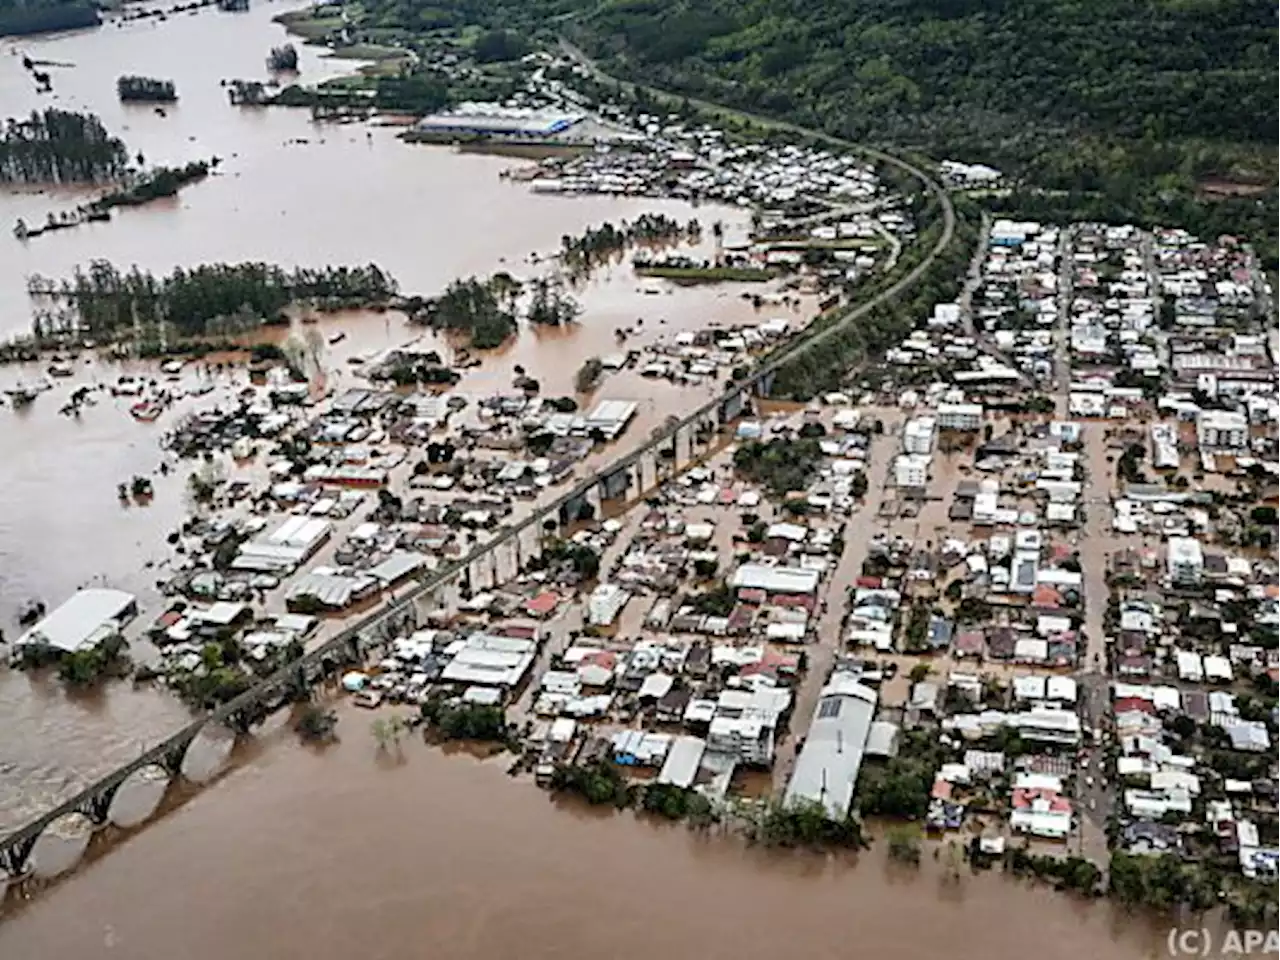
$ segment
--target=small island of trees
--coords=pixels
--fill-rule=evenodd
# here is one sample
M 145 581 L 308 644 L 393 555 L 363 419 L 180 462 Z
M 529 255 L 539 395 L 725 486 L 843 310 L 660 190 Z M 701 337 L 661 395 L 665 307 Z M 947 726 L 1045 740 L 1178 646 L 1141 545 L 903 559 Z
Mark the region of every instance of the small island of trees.
M 21 241 L 49 232 L 71 228 L 87 222 L 109 219 L 112 208 L 139 206 L 158 199 L 175 196 L 181 188 L 204 179 L 220 161 L 215 158 L 209 161 L 196 161 L 179 168 L 158 167 L 145 174 L 132 179 L 128 184 L 89 203 L 61 213 L 50 212 L 44 225 L 31 226 L 21 218 L 15 223 L 14 234 Z
M 487 349 L 499 346 L 516 331 L 515 300 L 521 286 L 506 274 L 498 274 L 484 281 L 474 277 L 455 281 L 438 297 L 428 300 L 413 315 L 412 319 L 433 329 L 469 335 L 471 346 L 480 349 Z
M 93 261 L 86 272 L 77 268 L 71 279 L 58 282 L 35 276 L 27 284 L 30 295 L 52 309 L 39 311 L 33 327 L 38 343 L 87 336 L 103 342 L 127 338 L 140 344 L 235 333 L 278 321 L 285 307 L 304 302 L 321 309 L 384 305 L 397 293 L 396 281 L 377 266 L 287 270 L 268 263 L 209 264 L 189 269 L 178 268 L 162 278 L 134 267 L 125 273 L 106 261 Z
M 118 97 L 123 102 L 145 102 L 168 103 L 176 102 L 178 98 L 173 81 L 133 75 L 118 77 L 117 84 Z
M 701 225 L 695 218 L 684 224 L 666 215 L 645 213 L 633 221 L 622 221 L 619 227 L 610 222 L 588 230 L 580 236 L 562 236 L 560 258 L 571 276 L 575 278 L 586 278 L 596 268 L 607 263 L 633 245 L 654 246 L 697 241 L 701 235 Z
M 268 69 L 274 72 L 298 72 L 298 54 L 296 49 L 291 43 L 278 47 L 274 47 L 270 50 L 267 60 Z
M 530 323 L 541 326 L 560 326 L 575 322 L 581 311 L 581 305 L 565 292 L 561 284 L 546 278 L 538 278 L 531 283 L 532 292 L 527 314 Z
M 27 119 L 9 119 L 0 133 L 0 184 L 97 184 L 119 179 L 125 173 L 129 153 L 121 140 L 110 135 L 97 116 L 49 108 L 42 112 L 33 112 Z

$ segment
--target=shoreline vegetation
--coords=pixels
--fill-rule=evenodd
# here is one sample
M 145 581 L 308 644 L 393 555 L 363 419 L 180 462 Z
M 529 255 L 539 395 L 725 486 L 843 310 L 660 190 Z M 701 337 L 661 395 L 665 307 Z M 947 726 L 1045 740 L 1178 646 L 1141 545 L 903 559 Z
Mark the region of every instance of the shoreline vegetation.
M 14 236 L 23 241 L 48 233 L 75 227 L 84 223 L 110 220 L 112 209 L 140 206 L 162 199 L 176 196 L 182 188 L 204 180 L 220 163 L 220 157 L 205 161 L 196 161 L 179 168 L 159 167 L 137 177 L 132 184 L 113 191 L 96 200 L 61 213 L 51 211 L 43 225 L 32 226 L 19 219 L 14 226 Z
M 102 184 L 119 180 L 127 172 L 128 152 L 122 140 L 109 134 L 97 116 L 49 108 L 43 111 L 33 111 L 26 119 L 10 120 L 0 133 L 0 184 L 28 185 L 43 184 Z
M 670 280 L 677 283 L 689 285 L 707 283 L 738 282 L 766 282 L 779 276 L 778 272 L 764 267 L 718 266 L 710 263 L 678 260 L 663 262 L 652 262 L 638 258 L 632 264 L 637 275 Z
M 623 220 L 617 227 L 611 221 L 590 229 L 577 236 L 564 235 L 558 257 L 572 282 L 589 278 L 596 268 L 612 263 L 629 249 L 638 246 L 657 248 L 685 243 L 697 243 L 702 235 L 702 227 L 697 219 L 691 219 L 683 225 L 675 219 L 662 214 L 644 213 L 632 221 Z
M 30 0 L 21 4 L 15 0 L 5 0 L 0 6 L 0 36 L 22 36 L 59 31 L 80 29 L 99 26 L 102 21 L 98 8 L 95 4 L 86 2 L 61 2 L 57 0 Z
M 269 325 L 287 323 L 286 308 L 303 304 L 322 311 L 356 308 L 385 308 L 395 300 L 398 288 L 395 280 L 375 265 L 288 270 L 266 263 L 208 264 L 158 277 L 133 267 L 126 273 L 106 261 L 93 261 L 86 272 L 78 268 L 70 279 L 57 281 L 34 275 L 28 283 L 28 293 L 38 305 L 30 339 L 11 342 L 5 349 L 13 356 L 87 343 L 122 346 L 147 355 L 205 347 L 210 339 L 228 338 Z
M 427 327 L 435 331 L 464 336 L 471 348 L 483 350 L 499 347 L 518 332 L 521 317 L 534 326 L 563 326 L 575 322 L 581 313 L 581 305 L 566 292 L 559 277 L 539 277 L 522 283 L 503 271 L 483 280 L 473 277 L 454 281 L 440 295 L 430 298 L 413 297 L 405 299 L 403 307 L 411 323 Z

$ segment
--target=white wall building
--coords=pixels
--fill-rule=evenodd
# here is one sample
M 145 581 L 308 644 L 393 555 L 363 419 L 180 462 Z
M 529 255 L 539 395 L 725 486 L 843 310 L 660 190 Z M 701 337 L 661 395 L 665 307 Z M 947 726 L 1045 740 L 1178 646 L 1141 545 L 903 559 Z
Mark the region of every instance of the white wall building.
M 905 453 L 927 455 L 932 451 L 936 425 L 936 421 L 934 417 L 921 416 L 908 420 L 903 429 L 903 448 Z
M 965 403 L 943 403 L 938 405 L 936 421 L 940 429 L 968 431 L 974 431 L 981 428 L 983 416 L 983 408 L 981 404 Z
M 919 489 L 927 486 L 929 471 L 930 457 L 922 455 L 903 454 L 896 457 L 894 464 L 894 481 L 896 488 Z
M 1199 582 L 1203 576 L 1204 560 L 1201 544 L 1194 537 L 1169 537 L 1167 548 L 1167 574 L 1174 583 L 1194 584 Z
M 1236 411 L 1202 410 L 1197 419 L 1197 437 L 1199 445 L 1202 449 L 1238 450 L 1247 448 L 1249 439 L 1248 421 L 1244 414 Z

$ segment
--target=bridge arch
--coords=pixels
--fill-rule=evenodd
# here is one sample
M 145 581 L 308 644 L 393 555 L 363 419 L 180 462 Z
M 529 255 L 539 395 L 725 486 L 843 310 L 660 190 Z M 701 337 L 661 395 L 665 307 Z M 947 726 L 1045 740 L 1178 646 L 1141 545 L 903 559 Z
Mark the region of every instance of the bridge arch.
M 170 772 L 157 763 L 135 771 L 122 781 L 111 800 L 107 812 L 107 821 L 118 827 L 128 829 L 139 825 L 151 817 L 159 806 L 172 780 Z
M 35 841 L 28 858 L 28 865 L 35 877 L 43 879 L 54 878 L 75 867 L 85 853 L 94 832 L 94 823 L 86 814 L 78 812 L 66 813 L 48 824 Z

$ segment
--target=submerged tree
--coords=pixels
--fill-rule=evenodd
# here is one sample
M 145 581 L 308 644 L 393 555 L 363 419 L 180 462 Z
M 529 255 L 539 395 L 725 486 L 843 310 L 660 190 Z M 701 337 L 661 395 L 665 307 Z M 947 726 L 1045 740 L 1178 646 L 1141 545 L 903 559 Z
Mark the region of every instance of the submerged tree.
M 271 48 L 267 60 L 268 69 L 274 72 L 298 72 L 298 54 L 296 48 L 291 44 L 285 44 L 279 47 Z
M 421 313 L 414 318 L 434 329 L 469 334 L 472 346 L 481 349 L 497 347 L 516 331 L 516 320 L 510 306 L 511 297 L 509 284 L 500 276 L 483 281 L 473 277 L 452 282 L 441 295 L 426 302 Z
M 334 733 L 337 723 L 337 713 L 315 704 L 308 703 L 301 708 L 294 725 L 296 732 L 305 740 L 311 742 L 323 742 L 333 739 Z
M 574 298 L 565 293 L 563 287 L 557 282 L 544 278 L 533 281 L 533 291 L 527 315 L 530 322 L 537 325 L 552 326 L 561 326 L 575 321 L 581 312 L 581 306 Z
M 597 387 L 604 371 L 603 363 L 596 357 L 591 357 L 584 361 L 577 372 L 575 379 L 575 389 L 581 393 L 589 393 Z
M 109 134 L 97 116 L 49 108 L 42 112 L 34 112 L 26 119 L 9 119 L 0 133 L 0 183 L 36 184 L 41 183 L 100 183 L 116 179 L 124 175 L 128 160 L 128 152 L 123 142 Z
M 178 100 L 174 81 L 133 75 L 125 75 L 117 79 L 117 90 L 119 99 L 124 102 L 173 102 Z

